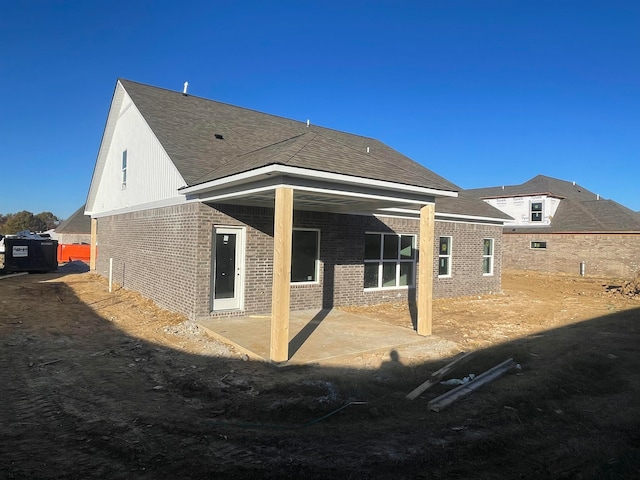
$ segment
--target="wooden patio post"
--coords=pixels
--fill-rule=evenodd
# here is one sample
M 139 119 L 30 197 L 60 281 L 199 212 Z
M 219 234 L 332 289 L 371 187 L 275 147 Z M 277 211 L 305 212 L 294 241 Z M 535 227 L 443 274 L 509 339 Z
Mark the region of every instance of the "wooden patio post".
M 282 362 L 288 360 L 290 297 L 291 256 L 293 221 L 293 189 L 286 187 L 278 187 L 275 192 L 274 233 L 273 275 L 272 294 L 271 338 L 270 345 L 270 360 L 274 362 Z
M 434 242 L 435 204 L 427 204 L 421 208 L 420 213 L 419 242 L 419 260 L 417 286 L 417 334 L 424 336 L 428 336 L 432 334 L 432 314 L 433 292 L 433 246 Z
M 97 218 L 91 218 L 91 227 L 90 250 L 90 270 L 93 271 L 96 269 L 97 239 Z

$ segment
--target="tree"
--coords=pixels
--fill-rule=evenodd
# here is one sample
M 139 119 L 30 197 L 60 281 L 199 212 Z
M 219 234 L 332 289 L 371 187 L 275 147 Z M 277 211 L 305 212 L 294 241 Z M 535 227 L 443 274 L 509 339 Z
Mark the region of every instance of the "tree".
M 22 211 L 12 215 L 8 220 L 5 225 L 5 234 L 14 234 L 20 231 L 25 230 L 31 230 L 34 223 L 35 219 L 34 215 L 30 212 L 26 211 Z
M 35 232 L 41 232 L 55 228 L 58 224 L 60 219 L 50 212 L 44 212 L 34 215 L 28 211 L 22 211 L 14 214 L 10 213 L 5 215 L 0 214 L 0 234 L 7 235 L 15 234 L 20 231 L 27 230 Z
M 43 228 L 36 230 L 39 231 L 44 231 L 52 229 L 56 227 L 59 223 L 60 219 L 50 212 L 41 212 L 35 216 L 39 221 L 43 222 L 44 226 Z
M 4 234 L 4 228 L 7 221 L 11 214 L 6 215 L 2 214 L 0 214 L 0 234 Z

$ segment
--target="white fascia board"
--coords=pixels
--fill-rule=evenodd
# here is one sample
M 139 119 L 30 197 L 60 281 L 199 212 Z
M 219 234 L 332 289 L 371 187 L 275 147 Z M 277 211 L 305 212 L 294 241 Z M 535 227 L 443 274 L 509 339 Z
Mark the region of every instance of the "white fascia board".
M 108 148 L 112 140 L 120 108 L 127 94 L 119 80 L 116 84 L 110 105 L 102 136 L 101 141 L 93 171 L 86 202 L 85 203 L 86 207 L 85 214 L 89 215 L 88 211 L 92 208 L 95 198 L 102 173 L 105 165 Z
M 179 191 L 182 195 L 195 194 L 208 190 L 222 187 L 235 183 L 244 183 L 251 180 L 252 178 L 264 175 L 281 174 L 345 184 L 351 184 L 369 187 L 378 187 L 386 190 L 405 191 L 427 195 L 438 196 L 457 197 L 458 193 L 454 191 L 439 190 L 430 188 L 414 186 L 341 174 L 325 172 L 321 171 L 277 164 L 272 164 L 249 171 L 210 181 L 205 183 L 184 188 Z
M 175 206 L 189 203 L 185 198 L 181 196 L 171 198 L 157 201 L 123 208 L 106 211 L 94 212 L 85 209 L 85 215 L 89 215 L 93 218 L 98 218 L 111 216 L 158 208 Z
M 290 187 L 297 191 L 303 191 L 328 195 L 335 196 L 351 197 L 365 199 L 369 200 L 386 201 L 405 204 L 410 203 L 417 203 L 415 200 L 395 197 L 389 197 L 380 195 L 368 194 L 353 192 L 312 187 L 305 186 L 291 185 L 284 183 L 277 184 L 249 189 L 217 195 L 213 195 L 205 197 L 199 197 L 192 200 L 202 202 L 215 202 L 240 197 L 244 197 L 252 194 L 273 191 L 280 187 Z
M 503 224 L 505 222 L 509 220 L 505 219 L 492 217 L 488 217 L 468 215 L 456 214 L 442 213 L 438 213 L 436 210 L 435 217 L 458 219 L 463 220 L 472 220 L 485 221 L 498 222 Z
M 327 194 L 336 196 L 340 196 L 360 198 L 371 200 L 389 201 L 399 203 L 420 203 L 414 200 L 403 198 L 372 194 L 359 193 L 340 190 L 327 189 L 314 187 L 299 186 L 295 186 L 294 189 L 300 191 L 305 191 L 309 192 Z
M 436 210 L 435 214 L 435 218 L 440 220 L 451 219 L 454 221 L 458 220 L 462 222 L 476 221 L 491 222 L 497 222 L 502 224 L 507 220 L 498 218 L 467 215 L 457 214 L 441 213 Z M 402 214 L 415 215 L 419 216 L 420 212 L 417 210 L 397 208 L 385 208 L 379 210 L 379 215 L 384 215 L 387 211 L 390 214 Z
M 455 219 L 443 217 L 436 216 L 435 221 L 442 223 L 460 223 L 470 225 L 496 226 L 501 228 L 505 227 L 504 226 L 501 221 L 497 220 L 489 221 L 475 220 L 463 218 L 459 219 Z
M 270 191 L 274 190 L 278 187 L 287 185 L 270 185 L 268 186 L 260 187 L 243 190 L 234 191 L 234 192 L 216 195 L 212 195 L 204 197 L 199 197 L 188 200 L 191 202 L 216 202 L 240 197 L 244 197 L 248 195 Z M 185 192 L 181 189 L 181 193 Z

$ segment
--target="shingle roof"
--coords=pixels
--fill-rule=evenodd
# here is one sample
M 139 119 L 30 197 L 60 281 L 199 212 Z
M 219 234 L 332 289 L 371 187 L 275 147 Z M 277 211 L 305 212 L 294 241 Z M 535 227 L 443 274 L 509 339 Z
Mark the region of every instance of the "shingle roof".
M 72 234 L 87 233 L 91 233 L 91 217 L 84 214 L 85 204 L 70 216 L 58 225 L 55 229 L 56 233 Z
M 498 209 L 479 199 L 464 192 L 459 192 L 458 197 L 440 197 L 436 199 L 436 212 L 440 214 L 451 214 L 507 220 L 512 220 L 511 217 Z
M 575 200 L 591 200 L 597 198 L 596 194 L 579 185 L 572 182 L 565 181 L 542 175 L 538 175 L 525 183 L 518 185 L 491 187 L 472 189 L 467 191 L 480 198 L 505 197 L 522 195 L 543 194 L 552 194 L 559 197 L 571 198 Z
M 539 175 L 520 185 L 481 188 L 467 190 L 468 193 L 479 198 L 490 198 L 540 194 L 544 194 L 559 197 L 561 201 L 549 227 L 521 227 L 507 226 L 509 230 L 524 233 L 540 232 L 542 228 L 547 232 L 611 232 L 640 231 L 640 215 L 615 201 L 605 199 L 577 184 L 541 175 Z
M 443 190 L 460 190 L 457 186 L 377 140 L 313 125 L 308 127 L 305 123 L 189 95 L 120 79 L 121 83 L 143 116 L 182 176 L 190 186 L 275 163 L 311 169 Z

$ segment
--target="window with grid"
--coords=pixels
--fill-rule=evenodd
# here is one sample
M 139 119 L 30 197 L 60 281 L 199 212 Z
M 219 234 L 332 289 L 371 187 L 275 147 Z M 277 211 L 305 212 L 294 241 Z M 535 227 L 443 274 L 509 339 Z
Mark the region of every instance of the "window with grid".
M 439 277 L 444 277 L 451 276 L 451 255 L 452 237 L 448 236 L 439 237 L 439 247 L 438 274 Z
M 415 246 L 416 242 L 416 235 L 407 235 L 383 233 L 366 233 L 365 238 L 364 281 L 364 288 L 388 288 L 414 286 L 416 256 Z
M 494 239 L 485 238 L 483 241 L 483 275 L 493 275 L 494 257 Z

